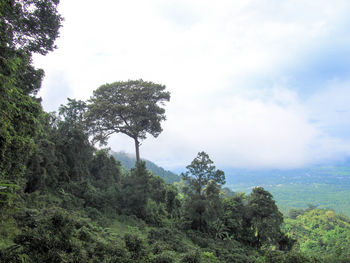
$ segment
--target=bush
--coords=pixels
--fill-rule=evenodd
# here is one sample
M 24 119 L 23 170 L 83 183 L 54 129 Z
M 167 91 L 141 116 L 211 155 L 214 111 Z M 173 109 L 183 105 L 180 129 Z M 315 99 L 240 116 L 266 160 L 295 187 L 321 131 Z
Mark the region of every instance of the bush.
M 171 250 L 172 250 L 171 246 L 165 242 L 163 241 L 158 241 L 154 243 L 153 244 L 151 247 L 152 253 L 155 254 L 160 254 L 166 251 Z
M 131 253 L 131 257 L 134 259 L 140 259 L 144 256 L 145 252 L 143 241 L 139 236 L 132 234 L 127 234 L 124 236 L 124 240 L 127 250 Z
M 154 201 L 150 199 L 148 199 L 146 210 L 146 216 L 145 221 L 149 224 L 154 226 L 158 226 L 158 227 L 163 225 L 163 221 L 166 217 L 166 213 L 165 209 L 164 204 L 158 204 Z
M 203 262 L 201 260 L 200 252 L 197 250 L 193 250 L 195 251 L 191 251 L 185 254 L 184 255 L 181 260 L 182 263 L 199 263 Z
M 165 252 L 164 252 L 155 256 L 152 261 L 152 263 L 173 263 L 174 261 L 174 257 L 173 253 L 172 253 L 168 251 L 167 251 Z
M 166 244 L 173 250 L 177 252 L 184 252 L 187 250 L 186 246 L 183 241 L 182 241 L 184 237 L 182 233 L 179 231 L 175 229 L 167 228 L 154 228 L 149 231 L 148 236 L 148 240 L 150 244 L 157 243 L 162 242 L 160 243 Z
M 96 220 L 102 216 L 102 214 L 95 208 L 91 207 L 87 207 L 86 206 L 85 211 L 88 217 L 92 219 L 92 220 Z
M 302 254 L 298 252 L 293 251 L 289 252 L 277 251 L 272 251 L 268 250 L 265 254 L 263 258 L 263 262 L 266 263 L 311 263 L 316 261 L 311 260 Z
M 20 246 L 15 245 L 5 249 L 0 249 L 0 262 L 13 263 L 32 262 L 28 259 L 30 258 L 26 255 L 21 255 L 20 251 L 18 251 L 19 247 Z
M 202 248 L 207 248 L 213 246 L 215 246 L 215 241 L 207 234 L 199 231 L 191 230 L 186 232 L 188 236 L 192 241 L 194 243 Z
M 202 262 L 205 263 L 219 263 L 219 262 L 216 256 L 211 252 L 203 252 L 201 256 Z
M 35 224 L 30 223 L 34 228 L 27 228 L 19 235 L 14 240 L 16 244 L 22 246 L 24 253 L 35 259 L 39 262 L 60 262 L 62 255 L 67 255 L 80 250 L 75 248 L 75 244 L 72 240 L 72 236 L 74 233 L 74 228 L 72 218 L 65 212 L 59 209 L 51 211 L 47 211 L 47 215 L 42 215 Z

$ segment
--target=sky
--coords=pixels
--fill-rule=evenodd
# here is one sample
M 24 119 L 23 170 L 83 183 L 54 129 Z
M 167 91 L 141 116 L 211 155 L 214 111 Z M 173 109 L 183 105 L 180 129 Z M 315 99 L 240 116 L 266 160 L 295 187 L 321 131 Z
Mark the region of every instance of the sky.
M 234 0 L 209 1 L 205 0 L 130 0 L 126 1 L 104 0 L 98 2 L 90 0 L 61 0 L 59 11 L 65 19 L 57 44 L 58 48 L 46 56 L 34 56 L 34 62 L 37 67 L 44 69 L 46 74 L 40 93 L 45 111 L 55 111 L 70 98 L 87 100 L 98 87 L 106 83 L 139 79 L 165 85 L 171 93 L 171 100 L 165 105 L 167 119 L 162 125 L 163 131 L 158 138 L 149 137 L 140 145 L 141 157 L 151 160 L 167 169 L 173 170 L 188 165 L 196 156 L 199 151 L 207 152 L 218 168 L 223 167 L 262 169 L 290 169 L 346 160 L 350 155 L 350 1 L 344 0 Z M 121 134 L 110 137 L 109 146 L 112 150 L 134 153 L 133 139 Z

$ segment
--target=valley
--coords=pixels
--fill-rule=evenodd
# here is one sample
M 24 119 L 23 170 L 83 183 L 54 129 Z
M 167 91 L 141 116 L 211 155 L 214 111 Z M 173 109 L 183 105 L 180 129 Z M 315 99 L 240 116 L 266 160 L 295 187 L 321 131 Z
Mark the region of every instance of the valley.
M 271 192 L 275 199 L 278 206 L 285 214 L 292 208 L 304 208 L 310 205 L 316 206 L 318 208 L 333 209 L 337 212 L 350 216 L 350 168 L 346 165 L 333 165 L 331 166 L 322 166 L 296 170 L 282 170 L 258 171 L 236 170 L 228 171 L 226 176 L 227 180 L 226 186 L 235 192 L 242 192 L 249 193 L 254 186 L 261 186 Z

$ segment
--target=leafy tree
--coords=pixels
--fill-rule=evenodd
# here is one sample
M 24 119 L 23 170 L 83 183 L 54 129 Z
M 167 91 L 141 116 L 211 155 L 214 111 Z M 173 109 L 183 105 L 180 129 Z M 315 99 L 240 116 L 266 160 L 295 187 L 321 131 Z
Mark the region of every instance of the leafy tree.
M 38 125 L 41 112 L 41 105 L 31 97 L 25 94 L 19 85 L 22 84 L 18 76 L 26 62 L 25 60 L 15 56 L 6 58 L 0 53 L 0 136 L 0 197 L 1 207 L 10 203 L 14 193 L 24 173 L 28 159 L 35 147 L 34 138 L 40 131 Z
M 188 171 L 182 174 L 183 179 L 188 183 L 191 190 L 195 192 L 198 196 L 202 196 L 204 188 L 208 185 L 209 181 L 213 181 L 217 184 L 221 185 L 225 184 L 225 177 L 224 172 L 220 170 L 216 170 L 216 168 L 213 164 L 213 161 L 210 159 L 208 154 L 203 151 L 198 153 L 197 157 L 192 161 L 190 165 L 186 166 Z
M 244 241 L 248 233 L 246 230 L 246 222 L 245 218 L 246 210 L 245 202 L 246 200 L 244 194 L 236 194 L 238 195 L 228 197 L 223 199 L 223 209 L 224 211 L 221 217 L 221 219 L 227 230 L 228 235 L 232 238 L 239 241 Z
M 62 18 L 57 11 L 57 5 L 59 4 L 59 0 L 6 0 L 1 1 L 0 10 L 1 17 L 0 24 L 0 29 L 2 32 L 0 39 L 0 44 L 2 49 L 15 50 L 23 50 L 32 53 L 32 52 L 44 55 L 55 48 L 54 42 L 59 34 L 59 29 L 61 26 Z
M 44 55 L 55 48 L 54 42 L 59 35 L 59 30 L 61 26 L 62 18 L 57 11 L 57 6 L 60 0 L 2 0 L 0 6 L 0 68 L 2 74 L 7 75 L 11 72 L 12 66 L 6 62 L 16 58 L 23 62 L 19 65 L 19 70 L 15 72 L 16 87 L 22 90 L 24 94 L 36 94 L 40 87 L 42 78 L 44 74 L 43 70 L 32 67 L 31 53 L 38 53 Z
M 104 212 L 109 211 L 113 214 L 120 211 L 121 204 L 120 203 L 120 183 L 121 168 L 119 164 L 113 157 L 109 155 L 107 150 L 98 150 L 94 155 L 91 161 L 90 166 L 90 173 L 80 185 L 79 183 L 79 189 L 81 189 L 81 196 L 85 201 L 84 205 L 96 208 Z
M 147 213 L 147 207 L 149 195 L 149 185 L 150 175 L 145 166 L 144 162 L 141 161 L 136 163 L 136 168 L 131 169 L 130 174 L 122 178 L 122 187 L 121 192 L 122 200 L 121 204 L 125 214 L 134 215 L 142 219 L 146 219 Z
M 216 168 L 213 164 L 213 162 L 205 152 L 199 152 L 196 158 L 186 167 L 188 171 L 182 174 L 183 179 L 187 182 L 188 186 L 184 189 L 187 196 L 184 203 L 185 217 L 190 223 L 192 228 L 203 231 L 207 229 L 208 222 L 216 220 L 218 212 L 221 206 L 221 201 L 219 197 L 220 189 L 221 185 L 225 183 L 225 179 L 224 172 L 220 170 L 216 170 Z
M 166 205 L 166 209 L 168 213 L 168 217 L 171 218 L 178 218 L 180 214 L 181 201 L 179 199 L 178 194 L 178 190 L 172 183 L 171 185 L 167 185 L 166 195 L 165 199 Z
M 17 179 L 23 174 L 26 162 L 28 157 L 28 153 L 32 152 L 34 148 L 34 138 L 38 131 L 38 119 L 41 112 L 41 105 L 28 96 L 23 94 L 22 90 L 17 87 L 16 73 L 19 69 L 19 65 L 24 62 L 19 59 L 14 59 L 6 62 L 11 68 L 11 72 L 7 75 L 0 73 L 0 80 L 1 84 L 0 89 L 0 120 L 1 124 L 0 129 L 0 157 L 1 161 L 0 166 L 0 179 L 8 180 Z
M 149 183 L 150 189 L 149 187 L 150 193 L 149 191 L 150 197 L 150 198 L 159 204 L 164 202 L 166 197 L 166 191 L 167 191 L 165 182 L 164 181 L 162 178 L 156 175 L 152 174 L 149 178 Z
M 40 120 L 40 126 L 42 131 L 39 135 L 35 137 L 35 143 L 36 145 L 34 153 L 30 156 L 27 166 L 26 178 L 27 180 L 25 192 L 32 192 L 40 188 L 42 189 L 46 186 L 54 188 L 72 181 L 80 181 L 89 176 L 89 167 L 93 158 L 93 147 L 89 144 L 88 135 L 84 125 L 82 117 L 85 109 L 85 102 L 68 99 L 68 103 L 59 107 L 59 116 L 52 114 L 42 114 Z
M 66 169 L 62 170 L 63 174 L 62 174 L 66 181 L 73 180 L 80 180 L 89 174 L 89 164 L 91 161 L 93 152 L 93 148 L 88 139 L 89 135 L 85 128 L 83 121 L 83 117 L 86 107 L 84 102 L 68 99 L 68 103 L 65 105 L 61 105 L 59 109 L 59 116 L 62 118 L 57 121 L 57 137 L 55 138 L 56 144 L 56 148 L 59 154 L 59 158 L 62 164 Z
M 85 102 L 84 101 L 67 98 L 68 101 L 66 105 L 61 105 L 59 108 L 59 114 L 64 120 L 64 121 L 68 123 L 68 125 L 72 125 L 75 127 L 79 126 L 86 134 L 84 120 L 84 115 L 86 111 L 87 107 Z
M 110 84 L 106 84 L 95 90 L 88 106 L 87 119 L 95 141 L 99 141 L 103 145 L 112 133 L 122 133 L 132 138 L 135 143 L 136 157 L 136 161 L 140 162 L 140 156 L 139 151 L 140 141 L 145 139 L 147 132 L 156 138 L 162 132 L 161 121 L 165 120 L 165 109 L 161 107 L 165 101 L 169 101 L 171 93 L 164 91 L 166 86 L 140 80 L 130 80 L 126 82 L 117 82 Z
M 54 140 L 56 139 L 56 130 L 54 127 L 58 118 L 53 114 L 43 113 L 40 118 L 40 127 L 41 131 L 35 138 L 35 149 L 33 153 L 30 157 L 26 165 L 26 170 L 25 175 L 26 183 L 24 191 L 30 193 L 40 189 L 40 190 L 44 190 L 48 186 L 53 185 L 52 182 L 57 179 L 57 175 L 60 167 L 57 167 L 57 160 L 56 145 Z
M 217 184 L 214 180 L 210 180 L 207 185 L 205 189 L 205 197 L 207 201 L 207 206 L 208 216 L 207 214 L 208 221 L 214 221 L 221 215 L 222 211 L 222 201 L 220 195 L 221 185 Z
M 113 157 L 108 154 L 106 150 L 100 150 L 96 152 L 90 166 L 90 171 L 91 175 L 95 182 L 96 186 L 103 190 L 105 190 L 114 184 L 118 183 L 120 180 L 120 165 Z
M 256 187 L 248 197 L 248 215 L 251 223 L 251 227 L 254 233 L 253 244 L 259 249 L 263 244 L 270 245 L 276 245 L 281 237 L 282 236 L 280 227 L 283 221 L 283 216 L 276 205 L 273 199 L 271 194 L 262 187 Z
M 36 93 L 40 87 L 42 78 L 44 74 L 42 70 L 38 70 L 33 67 L 31 57 L 32 53 L 38 53 L 44 55 L 55 47 L 54 42 L 58 35 L 58 31 L 61 26 L 62 17 L 58 14 L 56 9 L 59 2 L 58 0 L 50 0 L 46 1 L 40 0 L 4 0 L 0 2 L 0 98 L 0 121 L 1 125 L 0 130 L 0 182 L 15 182 L 23 175 L 27 160 L 34 148 L 34 138 L 38 132 L 39 117 L 42 112 L 41 107 L 37 99 L 30 96 Z

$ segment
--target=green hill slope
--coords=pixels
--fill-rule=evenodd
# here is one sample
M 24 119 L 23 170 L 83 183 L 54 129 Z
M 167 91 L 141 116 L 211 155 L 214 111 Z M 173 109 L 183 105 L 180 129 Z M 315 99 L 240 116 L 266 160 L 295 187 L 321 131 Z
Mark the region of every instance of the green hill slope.
M 350 235 L 350 218 L 337 214 L 333 210 L 319 209 L 306 209 L 304 210 L 293 210 L 290 214 L 291 218 L 285 219 L 285 228 L 289 235 L 296 240 L 302 252 L 311 257 L 322 258 L 324 262 L 340 263 L 341 262 L 349 262 L 350 256 L 350 247 L 348 246 Z
M 176 182 L 180 181 L 181 177 L 176 174 L 170 171 L 168 171 L 159 166 L 152 162 L 144 159 L 144 160 L 146 164 L 146 168 L 152 171 L 154 174 L 159 176 L 165 180 L 165 182 L 170 183 Z M 136 159 L 134 156 L 124 152 L 117 152 L 111 151 L 111 155 L 120 162 L 122 166 L 128 169 L 134 168 L 135 166 Z

